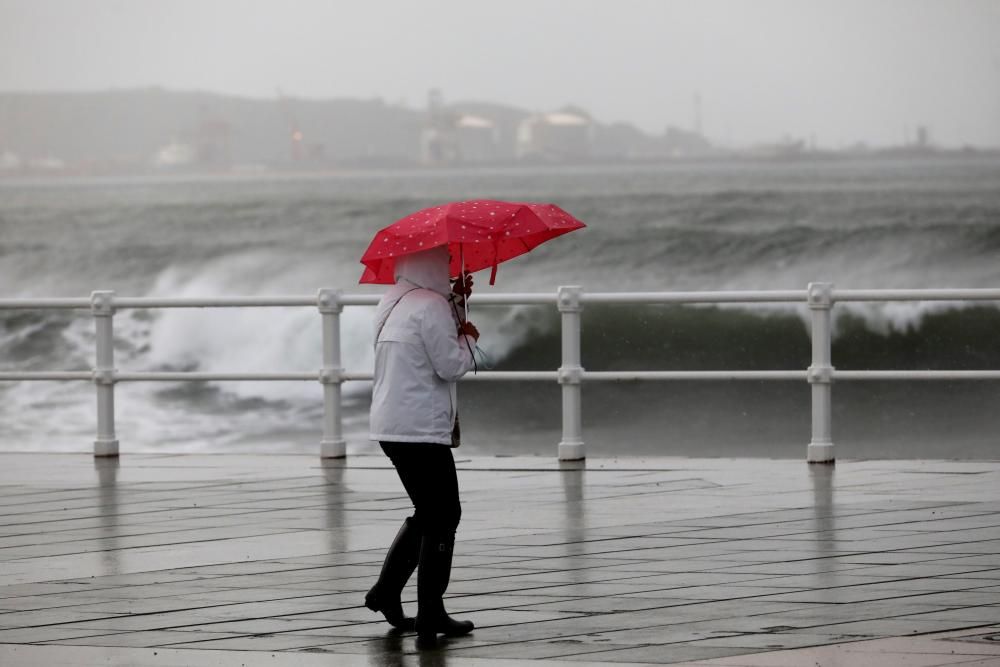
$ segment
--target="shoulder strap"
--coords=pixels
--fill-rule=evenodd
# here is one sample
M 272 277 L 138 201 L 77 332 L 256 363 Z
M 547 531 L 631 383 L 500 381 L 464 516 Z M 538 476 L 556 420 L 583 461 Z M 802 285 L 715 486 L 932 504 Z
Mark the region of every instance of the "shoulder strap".
M 384 327 L 396 306 L 402 299 L 404 297 L 411 292 L 422 288 L 414 287 L 401 295 L 391 306 L 376 334 L 374 344 L 376 347 Z

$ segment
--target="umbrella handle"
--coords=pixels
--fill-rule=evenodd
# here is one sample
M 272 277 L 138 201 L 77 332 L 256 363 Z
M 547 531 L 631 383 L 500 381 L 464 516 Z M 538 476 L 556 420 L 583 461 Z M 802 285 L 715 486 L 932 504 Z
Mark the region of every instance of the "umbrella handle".
M 464 340 L 472 358 L 474 366 L 474 374 L 478 374 L 478 364 L 476 360 L 475 353 L 471 346 L 468 342 L 468 337 L 465 335 L 459 335 Z M 458 316 L 458 312 L 453 300 L 449 300 L 449 302 L 452 306 L 453 311 L 457 320 Z M 478 350 L 478 343 L 476 347 Z
M 464 258 L 464 244 L 460 244 L 460 258 L 461 274 L 460 279 L 462 282 L 463 291 L 466 283 L 466 276 Z M 469 295 L 465 295 L 463 299 L 463 305 L 464 309 L 465 321 L 468 321 L 468 303 Z

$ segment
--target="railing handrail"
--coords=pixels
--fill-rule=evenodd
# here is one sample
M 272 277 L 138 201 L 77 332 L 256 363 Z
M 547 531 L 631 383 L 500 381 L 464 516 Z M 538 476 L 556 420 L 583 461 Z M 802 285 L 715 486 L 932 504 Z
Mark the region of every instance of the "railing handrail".
M 579 287 L 562 287 L 556 292 L 478 294 L 469 301 L 476 306 L 556 305 L 562 317 L 562 363 L 557 370 L 485 371 L 462 378 L 471 381 L 558 381 L 563 390 L 563 437 L 558 446 L 560 459 L 584 458 L 580 406 L 580 385 L 585 381 L 750 380 L 787 381 L 808 381 L 813 391 L 812 414 L 813 435 L 806 458 L 811 462 L 828 462 L 834 460 L 831 432 L 831 384 L 836 380 L 1000 380 L 1000 370 L 837 370 L 831 363 L 831 309 L 837 302 L 933 301 L 1000 301 L 1000 289 L 982 288 L 885 289 L 835 289 L 831 283 L 810 283 L 806 290 L 761 290 L 585 292 Z M 98 397 L 98 436 L 94 446 L 96 456 L 118 456 L 118 444 L 114 428 L 114 385 L 118 382 L 165 381 L 319 381 L 324 390 L 324 417 L 321 456 L 338 458 L 346 454 L 346 444 L 341 434 L 340 393 L 343 382 L 373 380 L 371 370 L 350 370 L 341 368 L 340 345 L 340 314 L 344 306 L 375 306 L 382 295 L 322 289 L 315 296 L 119 297 L 109 291 L 94 291 L 89 298 L 0 298 L 0 309 L 89 309 L 97 327 L 97 362 L 92 370 L 40 371 L 0 371 L 0 381 L 90 381 L 96 385 Z M 721 304 L 726 303 L 800 303 L 811 310 L 812 363 L 808 369 L 766 370 L 682 370 L 588 371 L 583 368 L 580 356 L 581 325 L 580 312 L 586 304 Z M 262 372 L 125 371 L 114 368 L 112 319 L 117 310 L 180 308 L 268 308 L 273 307 L 317 307 L 323 319 L 323 366 L 316 372 Z
M 671 304 L 748 303 L 804 303 L 808 294 L 807 290 L 717 290 L 713 291 L 684 291 L 582 292 L 580 298 L 581 304 Z M 113 297 L 114 309 L 282 307 L 307 307 L 316 305 L 316 296 L 277 295 L 269 296 L 182 297 Z M 922 288 L 918 289 L 833 289 L 830 295 L 832 302 L 941 301 L 1000 301 L 1000 289 L 986 288 Z M 470 300 L 470 305 L 544 305 L 557 303 L 558 295 L 552 292 L 524 292 L 473 295 Z M 0 309 L 92 309 L 91 297 L 73 298 L 0 298 Z M 380 294 L 340 293 L 339 301 L 342 306 L 375 306 L 380 298 Z
M 808 379 L 808 370 L 720 370 L 582 371 L 580 375 L 582 381 L 632 382 L 637 381 L 700 381 L 733 380 L 756 381 L 778 380 L 799 381 Z M 115 382 L 214 381 L 297 381 L 320 381 L 320 372 L 241 372 L 157 371 L 115 371 Z M 835 381 L 930 380 L 1000 380 L 1000 370 L 860 370 L 833 369 L 831 375 Z M 94 381 L 94 371 L 0 371 L 0 381 Z M 558 380 L 558 370 L 543 371 L 483 371 L 463 377 L 459 381 L 545 381 Z M 373 381 L 372 371 L 344 371 L 340 373 L 340 382 Z

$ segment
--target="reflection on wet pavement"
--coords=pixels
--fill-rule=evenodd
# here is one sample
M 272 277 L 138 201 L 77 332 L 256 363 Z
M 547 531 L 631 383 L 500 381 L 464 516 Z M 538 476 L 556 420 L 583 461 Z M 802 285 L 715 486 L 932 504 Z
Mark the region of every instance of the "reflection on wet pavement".
M 106 546 L 100 553 L 105 566 L 103 575 L 108 576 L 119 574 L 121 565 L 119 559 L 121 551 L 118 541 L 119 519 L 117 475 L 119 467 L 119 458 L 98 458 L 94 457 L 94 468 L 97 473 L 98 491 L 98 514 L 100 525 L 100 536 Z
M 690 662 L 725 665 L 865 664 L 877 654 L 881 664 L 985 665 L 1000 658 L 997 641 L 973 638 L 1000 635 L 1000 463 L 943 461 L 843 461 L 834 466 L 810 466 L 799 460 L 638 458 L 600 459 L 568 464 L 537 457 L 459 459 L 463 508 L 448 607 L 478 623 L 472 636 L 442 640 L 435 649 L 418 649 L 413 635 L 396 633 L 361 603 L 409 503 L 393 471 L 381 456 L 355 456 L 343 462 L 300 456 L 125 455 L 118 461 L 78 455 L 2 454 L 3 517 L 0 547 L 0 664 L 257 664 L 443 667 L 513 664 L 680 664 Z M 415 579 L 404 592 L 404 607 L 415 613 Z

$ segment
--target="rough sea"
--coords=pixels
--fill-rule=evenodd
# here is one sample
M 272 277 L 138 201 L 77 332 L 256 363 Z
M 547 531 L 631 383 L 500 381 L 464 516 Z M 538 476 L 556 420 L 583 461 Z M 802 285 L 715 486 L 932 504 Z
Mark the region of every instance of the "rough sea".
M 326 174 L 139 178 L 118 180 L 0 181 L 0 297 L 79 297 L 104 288 L 123 296 L 312 295 L 320 286 L 375 293 L 379 288 L 357 286 L 361 255 L 375 231 L 414 210 L 453 200 L 480 198 L 555 202 L 589 225 L 500 266 L 495 288 L 480 273 L 476 291 L 553 291 L 563 284 L 594 290 L 804 289 L 809 281 L 830 281 L 843 288 L 1000 287 L 1000 160 L 970 157 L 909 161 L 877 160 L 794 162 L 682 163 L 658 166 L 386 171 Z M 590 455 L 669 455 L 803 457 L 810 435 L 810 392 L 807 382 L 721 382 L 586 383 L 583 388 L 584 438 Z M 710 307 L 622 306 L 586 307 L 583 316 L 583 365 L 590 370 L 803 369 L 810 364 L 807 310 L 799 305 Z M 122 451 L 316 452 L 321 430 L 321 386 L 317 383 L 120 383 L 116 389 L 117 429 Z M 839 458 L 997 458 L 1000 454 L 1000 382 L 848 382 L 833 385 L 833 434 Z M 321 366 L 319 315 L 315 309 L 126 310 L 116 314 L 116 366 L 121 370 L 314 371 Z M 996 305 L 890 303 L 836 305 L 833 363 L 839 369 L 1000 369 L 1000 310 Z M 556 383 L 464 383 L 460 388 L 464 453 L 555 455 L 560 429 L 560 389 Z M 0 382 L 0 450 L 90 451 L 96 424 L 94 389 L 85 382 Z M 88 370 L 94 361 L 93 323 L 87 311 L 0 311 L 0 370 Z M 470 314 L 484 335 L 480 342 L 498 370 L 553 370 L 559 365 L 559 319 L 553 307 L 481 308 Z M 347 308 L 343 317 L 343 364 L 350 370 L 371 369 L 370 308 Z M 368 385 L 345 384 L 345 430 L 351 452 L 374 451 L 367 439 Z

